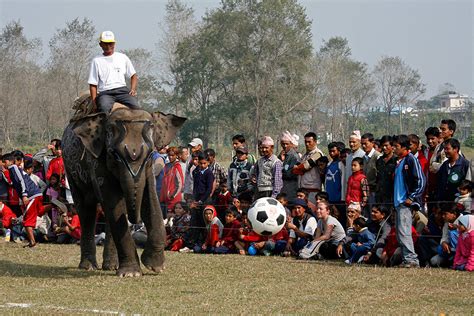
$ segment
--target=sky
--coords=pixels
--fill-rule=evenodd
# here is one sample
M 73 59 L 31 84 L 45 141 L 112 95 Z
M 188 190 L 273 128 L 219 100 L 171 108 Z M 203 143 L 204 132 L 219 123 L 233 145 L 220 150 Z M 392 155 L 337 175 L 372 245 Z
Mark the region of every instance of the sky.
M 308 17 L 312 22 L 313 46 L 317 51 L 321 46 L 323 41 L 335 36 L 347 37 L 354 59 L 367 63 L 371 68 L 384 56 L 399 56 L 411 67 L 418 70 L 427 89 L 424 98 L 428 98 L 438 93 L 440 86 L 447 82 L 453 84 L 458 92 L 474 97 L 474 0 L 298 0 L 304 6 Z M 65 27 L 66 22 L 78 17 L 82 20 L 85 16 L 92 21 L 98 31 L 111 30 L 116 34 L 118 49 L 145 48 L 154 51 L 161 35 L 160 26 L 164 17 L 166 0 L 94 0 L 0 0 L 0 28 L 12 21 L 20 21 L 28 38 L 38 38 L 42 40 L 45 52 L 49 40 L 57 29 Z M 219 5 L 220 0 L 187 0 L 186 3 L 193 7 L 198 20 L 206 13 Z

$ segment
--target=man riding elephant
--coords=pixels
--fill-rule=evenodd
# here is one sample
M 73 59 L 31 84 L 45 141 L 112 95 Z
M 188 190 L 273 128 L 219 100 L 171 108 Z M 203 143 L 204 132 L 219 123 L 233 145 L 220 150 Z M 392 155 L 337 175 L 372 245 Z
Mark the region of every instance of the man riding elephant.
M 138 78 L 135 70 L 129 58 L 124 54 L 115 52 L 115 35 L 110 31 L 103 31 L 100 36 L 100 40 L 99 44 L 103 51 L 103 54 L 96 57 L 92 61 L 88 80 L 90 93 L 95 108 L 102 112 L 109 113 L 114 103 L 117 102 L 127 106 L 132 109 L 139 108 L 137 100 L 137 88 Z M 131 86 L 130 91 L 126 85 L 125 76 L 131 79 Z

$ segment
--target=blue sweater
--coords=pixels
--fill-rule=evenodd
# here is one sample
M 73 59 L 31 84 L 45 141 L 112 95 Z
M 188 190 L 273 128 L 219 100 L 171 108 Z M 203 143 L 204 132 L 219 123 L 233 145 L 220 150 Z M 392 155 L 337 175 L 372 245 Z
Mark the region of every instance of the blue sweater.
M 414 155 L 410 153 L 400 161 L 395 170 L 394 189 L 394 206 L 397 207 L 404 204 L 405 200 L 408 199 L 412 200 L 412 205 L 415 206 L 421 207 L 422 203 L 422 197 L 426 184 L 426 179 L 418 159 L 413 156 Z
M 11 180 L 14 188 L 17 192 L 20 198 L 25 197 L 32 198 L 42 196 L 42 193 L 38 186 L 32 181 L 28 174 L 26 174 L 23 170 L 19 169 L 16 165 L 12 165 L 8 168 L 10 175 Z
M 214 176 L 210 168 L 206 168 L 203 172 L 200 168 L 196 168 L 193 172 L 193 181 L 194 179 L 193 188 L 193 193 L 195 201 L 200 201 L 205 202 L 210 196 L 212 191 L 214 180 Z

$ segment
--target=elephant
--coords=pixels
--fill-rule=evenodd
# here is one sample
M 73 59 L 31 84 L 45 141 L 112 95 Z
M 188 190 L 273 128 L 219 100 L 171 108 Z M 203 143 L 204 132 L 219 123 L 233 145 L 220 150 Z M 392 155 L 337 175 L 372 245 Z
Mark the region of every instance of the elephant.
M 131 109 L 119 106 L 109 113 L 95 113 L 71 121 L 65 128 L 62 139 L 63 156 L 67 177 L 81 224 L 82 234 L 80 242 L 81 252 L 79 268 L 90 270 L 98 269 L 94 239 L 96 219 L 96 207 L 99 202 L 104 210 L 106 221 L 106 238 L 104 249 L 102 270 L 116 270 L 116 274 L 121 277 L 132 277 L 142 275 L 139 259 L 135 245 L 128 228 L 128 222 L 137 223 L 143 221 L 148 233 L 148 238 L 141 257 L 141 262 L 146 268 L 159 273 L 164 269 L 164 255 L 165 233 L 162 214 L 155 186 L 154 167 L 156 175 L 157 164 L 153 165 L 151 157 L 154 149 L 169 144 L 186 119 L 170 114 L 166 115 L 160 112 L 152 113 L 139 109 Z

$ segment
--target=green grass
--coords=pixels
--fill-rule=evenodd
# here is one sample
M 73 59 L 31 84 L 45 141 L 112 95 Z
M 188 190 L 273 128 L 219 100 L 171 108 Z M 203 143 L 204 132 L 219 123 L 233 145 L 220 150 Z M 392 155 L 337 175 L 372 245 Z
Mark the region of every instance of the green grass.
M 401 269 L 366 266 L 347 266 L 340 262 L 309 262 L 277 257 L 247 257 L 235 255 L 222 256 L 167 253 L 166 271 L 156 276 L 144 269 L 144 277 L 129 279 L 118 279 L 113 272 L 99 271 L 82 271 L 77 269 L 80 251 L 77 245 L 54 245 L 42 244 L 32 249 L 24 249 L 18 244 L 0 242 L 0 280 L 3 295 L 0 295 L 0 314 L 93 314 L 95 309 L 100 314 L 115 313 L 151 315 L 158 314 L 257 314 L 415 314 L 439 314 L 443 313 L 472 315 L 474 311 L 472 291 L 474 282 L 474 273 L 435 269 Z M 10 303 L 29 304 L 21 308 Z M 98 248 L 100 261 L 102 248 Z

